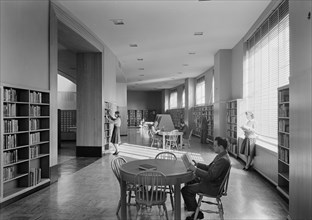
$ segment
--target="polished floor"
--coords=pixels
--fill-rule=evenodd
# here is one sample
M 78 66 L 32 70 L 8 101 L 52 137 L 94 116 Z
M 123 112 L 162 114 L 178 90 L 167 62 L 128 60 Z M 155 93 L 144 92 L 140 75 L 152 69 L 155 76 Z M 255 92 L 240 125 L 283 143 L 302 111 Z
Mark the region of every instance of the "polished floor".
M 59 162 L 59 178 L 57 182 L 35 193 L 5 207 L 0 210 L 0 220 L 22 220 L 49 219 L 62 220 L 99 219 L 108 220 L 121 219 L 115 214 L 119 196 L 119 185 L 117 180 L 113 174 L 110 167 L 110 162 L 114 157 L 110 151 L 105 151 L 102 158 L 93 158 L 75 157 L 73 143 L 65 142 L 60 149 Z M 242 171 L 243 164 L 231 157 L 232 165 L 228 191 L 228 196 L 222 198 L 225 211 L 224 219 L 229 219 L 238 220 L 242 219 L 275 220 L 286 220 L 288 213 L 287 203 L 280 196 L 274 186 L 254 171 Z M 149 148 L 151 141 L 148 135 L 144 129 L 129 129 L 129 135 L 122 137 L 123 144 L 119 155 L 125 157 L 128 161 L 152 156 L 157 151 L 156 147 Z M 188 150 L 199 156 L 208 163 L 213 159 L 215 155 L 212 151 L 210 146 L 206 144 L 200 144 L 198 138 L 194 137 L 191 142 L 191 149 Z M 165 219 L 165 216 L 159 216 L 158 209 L 154 207 L 151 211 L 144 214 L 138 219 Z M 136 211 L 135 207 L 130 207 L 128 214 L 130 219 L 135 219 L 136 215 Z M 169 218 L 173 220 L 173 213 L 171 209 L 170 200 L 166 203 L 169 211 Z M 205 219 L 218 219 L 218 216 L 214 214 L 205 214 Z M 190 213 L 184 212 L 182 207 L 182 217 L 183 219 Z

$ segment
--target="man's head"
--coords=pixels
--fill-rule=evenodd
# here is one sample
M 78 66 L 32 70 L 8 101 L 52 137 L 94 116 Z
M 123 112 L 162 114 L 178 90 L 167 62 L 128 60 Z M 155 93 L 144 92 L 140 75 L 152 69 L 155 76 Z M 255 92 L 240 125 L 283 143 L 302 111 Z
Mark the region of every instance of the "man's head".
M 181 120 L 180 123 L 183 127 L 185 124 L 184 120 Z
M 220 137 L 216 137 L 214 143 L 214 148 L 213 146 L 215 153 L 219 153 L 218 154 L 226 150 L 227 148 L 227 140 L 224 139 Z

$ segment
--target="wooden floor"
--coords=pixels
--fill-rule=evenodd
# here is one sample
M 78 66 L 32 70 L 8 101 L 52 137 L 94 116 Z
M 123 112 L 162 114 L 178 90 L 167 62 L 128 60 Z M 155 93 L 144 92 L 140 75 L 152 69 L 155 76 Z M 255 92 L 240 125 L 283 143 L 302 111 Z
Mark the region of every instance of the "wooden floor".
M 95 219 L 112 220 L 121 218 L 115 214 L 119 196 L 119 184 L 112 172 L 110 166 L 110 160 L 115 157 L 107 150 L 102 158 L 76 158 L 72 142 L 62 145 L 61 153 L 59 160 L 59 180 L 50 186 L 5 207 L 0 210 L 0 220 L 57 219 L 66 220 Z M 233 164 L 229 183 L 228 196 L 222 198 L 225 211 L 225 219 L 242 220 L 240 219 L 279 220 L 286 220 L 288 213 L 287 203 L 280 196 L 274 186 L 254 171 L 247 172 L 242 170 L 243 165 L 235 159 L 231 158 Z M 150 146 L 150 140 L 146 132 L 141 129 L 129 129 L 129 135 L 122 138 L 123 145 L 121 148 L 120 156 L 124 156 L 128 161 L 146 157 L 158 150 L 149 147 L 143 148 L 135 145 Z M 192 138 L 190 151 L 196 155 L 200 155 L 208 164 L 215 155 L 212 151 L 210 146 L 206 144 L 200 144 L 198 138 Z M 140 219 L 165 219 L 164 216 L 158 216 L 158 209 L 154 208 L 151 213 L 141 216 Z M 129 210 L 130 219 L 135 219 L 136 213 L 135 207 L 131 207 Z M 167 205 L 169 212 L 169 218 L 173 220 L 173 214 L 169 199 Z M 216 219 L 219 217 L 214 214 L 205 214 L 205 219 Z M 189 213 L 182 211 L 183 220 Z M 133 150 L 133 155 L 128 152 Z

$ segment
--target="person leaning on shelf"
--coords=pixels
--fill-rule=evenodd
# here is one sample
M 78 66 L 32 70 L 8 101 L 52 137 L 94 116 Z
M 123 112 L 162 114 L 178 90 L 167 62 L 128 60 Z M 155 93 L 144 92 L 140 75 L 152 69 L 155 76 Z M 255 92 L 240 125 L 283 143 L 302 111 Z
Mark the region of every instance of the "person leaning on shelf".
M 119 151 L 118 150 L 119 145 L 121 142 L 120 134 L 120 130 L 121 122 L 120 115 L 119 111 L 115 111 L 115 117 L 113 117 L 109 114 L 110 115 L 106 115 L 106 117 L 110 122 L 114 124 L 113 133 L 112 132 L 111 144 L 112 142 L 115 149 L 115 153 L 114 151 L 113 155 L 118 155 Z
M 205 144 L 207 139 L 208 126 L 208 122 L 206 116 L 205 117 L 205 113 L 203 110 L 200 120 L 200 129 L 201 127 L 200 142 L 204 144 Z
M 253 112 L 249 111 L 246 111 L 245 113 L 247 120 L 247 122 L 240 128 L 244 131 L 244 135 L 245 137 L 241 146 L 240 153 L 245 155 L 246 157 L 246 164 L 244 168 L 242 169 L 247 171 L 252 165 L 253 159 L 255 155 L 256 134 L 255 127 L 255 123 L 254 116 Z
M 196 193 L 203 193 L 208 194 L 213 196 L 218 194 L 219 188 L 221 185 L 223 180 L 226 175 L 231 163 L 227 150 L 227 141 L 220 137 L 216 137 L 214 143 L 213 150 L 218 154 L 210 164 L 208 165 L 194 161 L 193 161 L 195 165 L 191 164 L 188 169 L 194 172 L 195 179 L 188 183 L 183 187 L 181 191 L 185 204 L 187 211 L 191 211 L 195 212 L 197 206 Z M 197 218 L 202 220 L 204 217 L 203 213 L 200 211 Z M 191 214 L 193 215 L 187 217 L 186 220 L 190 220 L 194 219 L 195 213 Z

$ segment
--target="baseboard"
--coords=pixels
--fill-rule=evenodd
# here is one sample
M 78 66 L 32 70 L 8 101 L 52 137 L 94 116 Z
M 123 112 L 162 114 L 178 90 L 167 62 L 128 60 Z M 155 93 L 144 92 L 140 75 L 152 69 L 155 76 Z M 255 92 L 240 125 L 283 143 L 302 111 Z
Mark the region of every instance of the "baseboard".
M 76 149 L 76 156 L 79 157 L 102 157 L 102 146 L 77 146 Z

